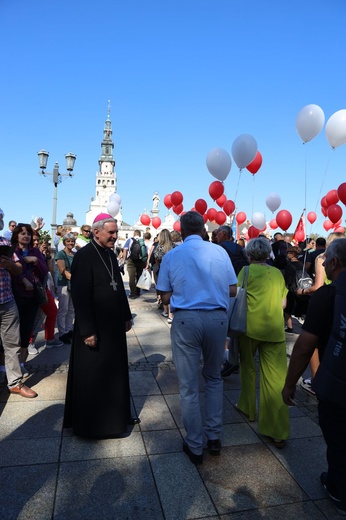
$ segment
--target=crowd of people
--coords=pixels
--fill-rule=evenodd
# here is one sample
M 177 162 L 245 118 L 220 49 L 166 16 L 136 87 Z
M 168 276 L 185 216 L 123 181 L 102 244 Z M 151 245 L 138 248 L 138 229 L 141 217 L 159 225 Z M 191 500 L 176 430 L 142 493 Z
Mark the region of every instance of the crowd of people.
M 346 268 L 346 242 L 344 233 L 331 233 L 326 240 L 322 237 L 299 244 L 292 243 L 291 238 L 276 232 L 272 240 L 263 235 L 245 242 L 243 238 L 234 241 L 230 225 L 219 226 L 209 238 L 202 217 L 194 210 L 181 216 L 181 233 L 164 229 L 152 240 L 151 233 L 136 230 L 121 248 L 117 247 L 117 221 L 108 214 L 100 214 L 91 226 L 83 225 L 78 236 L 69 229 L 59 228 L 54 239 L 55 255 L 54 260 L 49 242 L 40 236 L 41 221 L 35 230 L 28 224 L 10 221 L 8 229 L 0 239 L 1 253 L 0 276 L 1 337 L 4 359 L 0 364 L 0 371 L 6 374 L 9 392 L 31 398 L 38 395 L 23 383 L 27 373 L 25 362 L 29 352 L 35 354 L 34 342 L 38 329 L 44 325 L 46 349 L 72 343 L 66 398 L 64 425 L 81 437 L 102 438 L 123 435 L 128 425 L 141 422 L 131 411 L 126 336 L 132 325 L 132 316 L 128 300 L 139 298 L 141 290 L 137 285 L 144 271 L 150 272 L 156 289 L 158 307 L 171 326 L 172 351 L 178 378 L 183 421 L 186 433 L 182 448 L 193 464 L 202 464 L 204 448 L 217 457 L 221 452 L 223 379 L 240 370 L 241 390 L 236 408 L 251 421 L 258 419 L 258 432 L 270 438 L 277 449 L 283 448 L 289 436 L 289 406 L 294 405 L 295 386 L 310 361 L 311 378 L 302 380 L 302 388 L 318 397 L 321 428 L 327 444 L 328 472 L 321 474 L 321 482 L 340 512 L 345 511 L 346 419 L 345 360 L 343 373 L 325 363 L 332 331 L 336 338 L 335 312 L 345 312 L 344 272 Z M 246 328 L 234 337 L 229 327 L 230 316 L 241 285 L 246 292 Z M 294 333 L 295 319 L 302 323 L 302 332 L 295 345 L 287 375 L 286 334 Z M 205 385 L 205 413 L 202 419 L 199 398 L 199 370 L 201 357 L 203 361 L 202 374 Z M 343 331 L 338 344 L 338 359 L 346 360 Z M 127 298 L 121 274 L 126 264 L 130 291 Z M 334 403 L 329 385 L 334 385 L 338 390 L 338 398 Z M 256 393 L 257 359 L 259 368 L 259 399 Z M 99 399 L 100 392 L 108 398 Z

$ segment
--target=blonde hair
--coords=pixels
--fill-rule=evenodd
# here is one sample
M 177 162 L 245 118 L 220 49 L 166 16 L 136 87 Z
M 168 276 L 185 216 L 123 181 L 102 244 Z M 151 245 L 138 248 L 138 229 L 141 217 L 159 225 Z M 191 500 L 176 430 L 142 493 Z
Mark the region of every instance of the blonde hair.
M 159 234 L 159 245 L 161 245 L 163 250 L 165 251 L 165 253 L 172 249 L 173 248 L 172 237 L 171 239 L 171 234 L 168 229 L 163 229 Z
M 326 240 L 326 250 L 330 244 L 335 240 L 341 238 L 346 238 L 344 233 L 338 232 L 333 232 L 329 234 Z

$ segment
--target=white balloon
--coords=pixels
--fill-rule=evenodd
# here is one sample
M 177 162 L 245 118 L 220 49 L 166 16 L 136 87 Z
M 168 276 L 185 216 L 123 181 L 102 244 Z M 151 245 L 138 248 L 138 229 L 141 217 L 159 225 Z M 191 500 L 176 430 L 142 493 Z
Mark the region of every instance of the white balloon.
M 118 193 L 115 193 L 111 194 L 109 198 L 109 202 L 113 201 L 119 203 L 117 204 L 121 205 L 121 199 L 120 195 L 116 194 Z
M 251 222 L 254 227 L 260 230 L 264 229 L 264 228 L 266 225 L 266 221 L 265 217 L 262 213 L 258 212 L 255 212 L 252 216 Z
M 281 197 L 276 193 L 272 193 L 268 195 L 266 199 L 266 204 L 268 208 L 269 209 L 273 212 L 274 212 L 280 207 L 281 203 Z
M 308 142 L 318 135 L 322 129 L 325 121 L 325 116 L 323 111 L 318 105 L 310 104 L 303 107 L 299 112 L 296 119 L 296 129 L 299 135 L 304 143 Z
M 256 155 L 257 151 L 257 143 L 255 139 L 252 135 L 248 134 L 240 134 L 234 141 L 232 145 L 232 154 L 233 158 L 237 165 L 239 169 L 243 169 L 252 162 Z
M 113 217 L 115 217 L 119 211 L 120 207 L 120 205 L 116 202 L 113 200 L 114 201 L 110 201 L 107 206 L 107 212 Z
M 346 143 L 346 110 L 344 109 L 336 112 L 331 116 L 327 122 L 325 130 L 327 139 L 329 143 L 332 148 L 336 148 Z
M 206 164 L 209 171 L 215 178 L 223 182 L 227 177 L 231 169 L 232 161 L 230 156 L 227 151 L 221 148 L 213 148 L 208 154 L 206 160 Z

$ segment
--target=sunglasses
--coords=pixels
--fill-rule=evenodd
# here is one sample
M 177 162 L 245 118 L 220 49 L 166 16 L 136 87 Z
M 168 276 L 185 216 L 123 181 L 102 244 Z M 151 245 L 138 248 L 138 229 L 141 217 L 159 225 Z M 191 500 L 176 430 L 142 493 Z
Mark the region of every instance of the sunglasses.
M 89 229 L 83 229 L 82 231 L 90 233 L 92 231 Z

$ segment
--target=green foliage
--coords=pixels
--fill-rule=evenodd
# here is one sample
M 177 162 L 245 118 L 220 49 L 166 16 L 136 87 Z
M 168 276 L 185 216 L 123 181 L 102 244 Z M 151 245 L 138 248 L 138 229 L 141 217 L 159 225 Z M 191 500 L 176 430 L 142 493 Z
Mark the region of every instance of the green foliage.
M 40 233 L 40 242 L 44 242 L 46 241 L 50 242 L 51 240 L 51 236 L 47 230 L 44 231 L 40 230 L 39 235 Z

